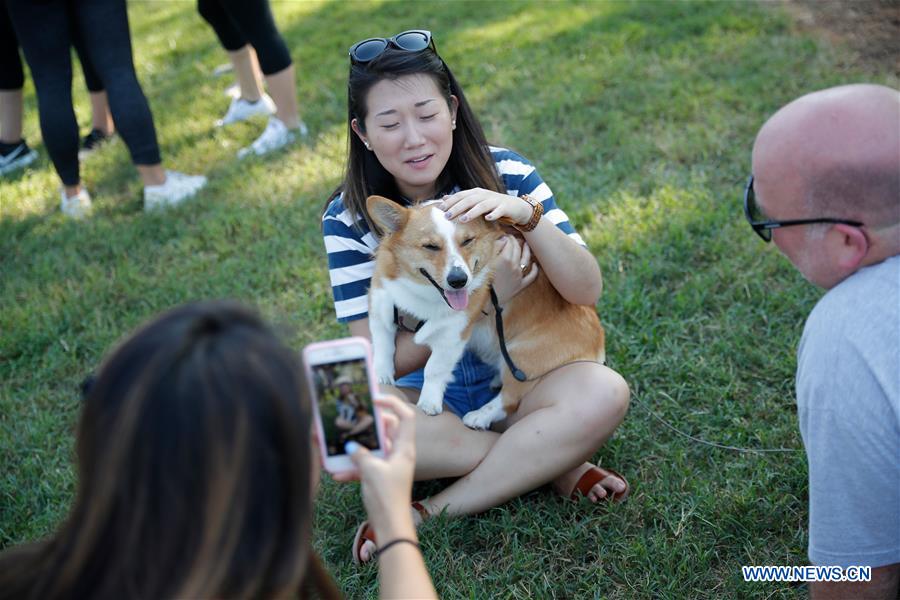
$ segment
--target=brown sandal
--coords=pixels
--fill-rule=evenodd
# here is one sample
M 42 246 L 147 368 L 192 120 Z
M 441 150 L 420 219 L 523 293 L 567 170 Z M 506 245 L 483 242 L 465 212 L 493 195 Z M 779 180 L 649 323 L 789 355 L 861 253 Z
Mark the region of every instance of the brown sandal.
M 352 557 L 355 564 L 363 564 L 368 562 L 377 555 L 377 543 L 374 532 L 368 521 L 364 521 L 358 528 L 354 538 L 353 545 L 351 549 Z M 372 553 L 367 561 L 362 561 L 360 554 L 361 549 L 367 540 L 376 545 L 376 550 Z M 419 501 L 415 501 L 410 504 L 419 514 L 423 521 L 430 516 L 424 506 Z
M 611 469 L 605 469 L 598 466 L 592 466 L 592 468 L 587 470 L 579 479 L 574 489 L 571 494 L 571 499 L 577 501 L 579 492 L 582 496 L 587 497 L 591 489 L 598 483 L 604 479 L 611 476 L 621 480 L 625 485 L 625 489 L 619 492 L 615 492 L 607 495 L 604 499 L 609 500 L 616 503 L 624 501 L 630 491 L 630 486 L 627 480 L 619 473 Z

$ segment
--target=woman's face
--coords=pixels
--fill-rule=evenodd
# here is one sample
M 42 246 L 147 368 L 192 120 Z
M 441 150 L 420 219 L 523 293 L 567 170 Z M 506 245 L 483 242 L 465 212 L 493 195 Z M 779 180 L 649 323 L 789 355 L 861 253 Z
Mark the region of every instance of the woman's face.
M 458 102 L 455 96 L 451 96 L 450 107 L 431 76 L 422 74 L 404 76 L 394 80 L 382 80 L 371 88 L 366 99 L 367 106 L 364 133 L 355 119 L 351 123 L 352 128 L 364 143 L 368 141 L 369 146 L 385 169 L 392 174 L 401 193 L 412 200 L 417 201 L 433 198 L 435 193 L 435 182 L 447 163 L 453 146 L 453 133 Z

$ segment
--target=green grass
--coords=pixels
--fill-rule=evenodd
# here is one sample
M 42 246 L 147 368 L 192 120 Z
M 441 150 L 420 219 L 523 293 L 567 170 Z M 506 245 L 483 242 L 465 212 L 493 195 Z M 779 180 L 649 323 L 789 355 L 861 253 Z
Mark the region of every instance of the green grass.
M 631 383 L 634 401 L 626 422 L 595 458 L 626 473 L 635 488 L 629 502 L 615 507 L 576 505 L 542 489 L 473 518 L 428 521 L 421 530 L 423 549 L 437 587 L 446 598 L 637 598 L 804 597 L 803 586 L 741 582 L 740 565 L 806 563 L 806 468 L 797 427 L 793 386 L 794 353 L 805 316 L 820 295 L 745 226 L 739 201 L 755 130 L 773 110 L 802 93 L 839 83 L 864 80 L 899 85 L 887 72 L 848 71 L 838 50 L 798 34 L 778 8 L 732 2 L 599 2 L 577 3 L 485 2 L 275 2 L 274 11 L 298 69 L 298 94 L 313 138 L 273 157 L 238 163 L 233 154 L 261 131 L 259 122 L 216 131 L 211 124 L 225 110 L 228 79 L 210 75 L 226 57 L 191 2 L 130 2 L 137 70 L 154 112 L 166 165 L 209 175 L 211 184 L 193 203 L 162 215 L 142 213 L 139 182 L 121 141 L 110 145 L 83 167 L 83 177 L 95 199 L 95 216 L 84 223 L 69 222 L 58 211 L 58 181 L 40 142 L 34 88 L 26 87 L 26 136 L 44 157 L 35 166 L 0 182 L 0 547 L 47 535 L 65 514 L 74 494 L 73 433 L 79 409 L 77 385 L 113 343 L 154 313 L 186 300 L 229 296 L 257 304 L 267 316 L 294 329 L 294 345 L 345 333 L 334 320 L 318 222 L 323 202 L 340 179 L 345 149 L 346 48 L 357 39 L 416 27 L 434 30 L 438 48 L 463 84 L 493 143 L 514 148 L 534 160 L 603 267 L 606 288 L 598 309 L 607 328 L 609 361 Z M 325 481 L 320 492 L 315 544 L 349 598 L 374 596 L 376 568 L 354 568 L 348 547 L 363 512 L 357 488 Z M 722 450 L 691 441 L 661 424 L 658 417 L 703 440 L 750 448 L 791 448 L 794 452 L 760 454 Z M 85 131 L 90 109 L 76 76 L 77 113 Z M 418 485 L 417 493 L 434 492 L 442 483 Z

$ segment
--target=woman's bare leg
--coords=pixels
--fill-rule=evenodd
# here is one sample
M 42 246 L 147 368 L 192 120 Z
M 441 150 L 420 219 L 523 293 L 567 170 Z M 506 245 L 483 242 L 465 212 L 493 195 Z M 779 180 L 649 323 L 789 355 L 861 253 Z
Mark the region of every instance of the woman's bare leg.
M 456 482 L 422 503 L 429 514 L 463 515 L 481 512 L 549 482 L 561 493 L 568 496 L 583 473 L 593 466 L 585 462 L 611 436 L 627 412 L 630 394 L 627 384 L 618 373 L 604 366 L 588 364 L 572 364 L 551 374 L 523 399 L 518 410 L 502 424 L 503 434 L 468 429 L 458 417 L 446 411 L 434 417 L 417 411 L 416 428 L 416 480 L 460 476 Z M 620 481 L 608 478 L 597 483 L 588 495 L 592 501 L 622 490 Z M 382 386 L 382 390 L 414 403 L 418 397 L 418 390 Z M 367 540 L 360 549 L 360 558 L 365 563 L 376 547 Z M 421 516 L 413 509 L 414 522 L 421 523 Z
M 114 134 L 115 128 L 109 107 L 107 94 L 104 90 L 99 92 L 89 92 L 92 116 L 92 129 L 99 130 L 108 136 Z
M 593 364 L 572 364 L 549 375 L 523 399 L 517 412 L 509 418 L 508 428 L 495 442 L 475 469 L 423 503 L 430 514 L 445 511 L 453 516 L 480 512 L 557 479 L 557 486 L 572 485 L 587 467 L 584 463 L 612 434 L 624 418 L 629 402 L 629 387 L 619 374 L 604 366 Z M 593 491 L 596 495 L 605 494 L 600 481 Z M 426 446 L 434 442 L 425 438 Z
M 300 125 L 294 65 L 293 64 L 273 74 L 264 76 L 270 94 L 276 106 L 275 116 L 280 120 L 290 129 L 297 129 Z
M 17 90 L 0 90 L 0 142 L 11 144 L 17 143 L 22 139 L 23 121 L 23 93 L 21 88 Z
M 63 184 L 63 186 L 65 193 L 68 198 L 73 198 L 79 194 L 82 188 L 80 181 L 78 184 L 73 185 L 69 185 Z
M 257 102 L 262 97 L 262 77 L 255 51 L 248 43 L 240 50 L 227 52 L 229 59 L 232 64 L 237 82 L 240 90 L 240 97 L 250 102 Z
M 159 163 L 152 165 L 135 165 L 143 182 L 144 186 L 148 186 L 161 185 L 165 183 L 167 178 L 165 171 L 161 163 Z
M 415 480 L 422 481 L 453 477 L 460 477 L 475 469 L 499 437 L 498 433 L 490 431 L 478 431 L 466 427 L 456 415 L 447 411 L 433 417 L 416 410 L 416 463 Z M 414 404 L 418 399 L 419 391 L 415 389 L 381 386 L 382 392 L 391 393 Z
M 429 416 L 417 409 L 416 414 L 416 461 L 415 480 L 420 481 L 451 477 L 461 477 L 476 468 L 500 436 L 497 432 L 473 430 L 464 425 L 459 417 L 446 410 L 439 415 Z M 408 388 L 399 388 L 381 385 L 380 392 L 393 394 L 413 404 L 418 400 L 419 390 Z M 377 547 L 370 541 L 365 541 L 358 552 L 362 562 L 367 562 Z M 418 511 L 411 509 L 414 523 L 418 526 L 422 519 Z

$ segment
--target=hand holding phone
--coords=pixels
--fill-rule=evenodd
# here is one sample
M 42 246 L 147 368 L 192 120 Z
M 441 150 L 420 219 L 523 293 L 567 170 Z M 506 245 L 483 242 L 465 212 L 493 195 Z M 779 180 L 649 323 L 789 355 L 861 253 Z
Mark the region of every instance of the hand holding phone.
M 364 337 L 352 337 L 309 344 L 303 349 L 303 361 L 311 394 L 320 452 L 325 470 L 333 474 L 356 471 L 356 467 L 345 451 L 346 442 L 355 442 L 379 458 L 384 456 L 384 434 L 379 411 L 373 400 L 377 387 L 373 376 L 371 346 Z

